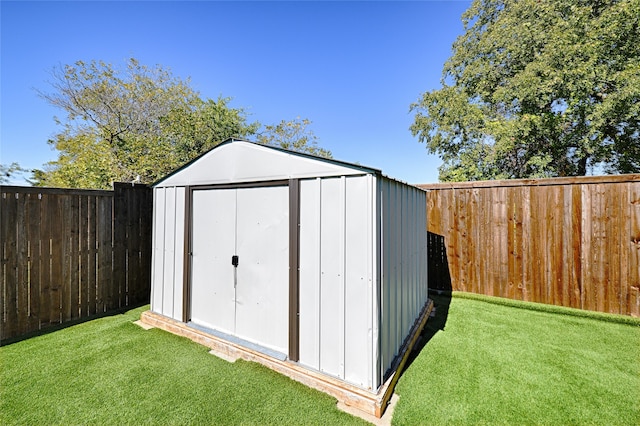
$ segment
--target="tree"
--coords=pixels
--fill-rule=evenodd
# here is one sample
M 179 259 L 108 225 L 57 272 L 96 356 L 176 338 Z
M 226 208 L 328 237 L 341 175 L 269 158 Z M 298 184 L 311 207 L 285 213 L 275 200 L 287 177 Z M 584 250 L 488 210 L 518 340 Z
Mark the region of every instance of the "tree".
M 452 55 L 443 68 L 442 88 L 424 93 L 411 109 L 416 115 L 410 131 L 431 151 L 444 159 L 440 171 L 440 180 L 467 180 L 584 175 L 595 169 L 611 173 L 640 172 L 640 0 L 565 0 L 547 1 L 475 0 L 463 16 L 465 33 L 454 42 Z
M 17 162 L 14 162 L 10 164 L 0 164 L 0 184 L 4 184 L 8 183 L 11 178 L 26 172 L 26 170 L 21 167 Z
M 75 132 L 71 134 L 64 132 L 56 135 L 49 143 L 55 147 L 59 152 L 57 160 L 47 163 L 43 170 L 35 170 L 32 175 L 31 182 L 37 186 L 80 188 L 111 189 L 111 183 L 115 181 L 129 181 L 130 171 L 121 169 L 120 164 L 108 142 L 93 132 Z
M 51 85 L 54 92 L 39 92 L 41 97 L 67 114 L 63 121 L 56 119 L 64 129 L 48 142 L 60 152 L 58 159 L 47 164 L 44 171 L 34 173 L 35 184 L 40 185 L 97 188 L 109 188 L 112 181 L 126 181 L 139 180 L 144 183 L 151 183 L 220 142 L 230 137 L 241 137 L 255 132 L 259 124 L 248 124 L 243 110 L 230 108 L 228 104 L 229 99 L 204 100 L 190 88 L 188 82 L 175 77 L 167 70 L 159 66 L 149 67 L 142 65 L 135 59 L 129 59 L 123 70 L 101 61 L 81 62 L 53 69 Z
M 318 144 L 318 139 L 315 135 L 308 127 L 312 122 L 307 119 L 301 119 L 298 116 L 295 120 L 287 121 L 283 120 L 276 125 L 266 125 L 262 133 L 258 135 L 258 142 L 267 145 L 327 158 L 332 158 L 331 151 L 321 148 Z
M 190 109 L 175 109 L 161 119 L 161 131 L 174 143 L 177 166 L 184 164 L 204 152 L 209 150 L 222 141 L 230 137 L 250 136 L 255 134 L 261 124 L 257 123 L 247 124 L 242 110 L 229 107 L 228 102 L 232 99 L 219 97 L 217 101 L 209 99 L 205 101 L 200 99 L 195 101 L 195 107 Z

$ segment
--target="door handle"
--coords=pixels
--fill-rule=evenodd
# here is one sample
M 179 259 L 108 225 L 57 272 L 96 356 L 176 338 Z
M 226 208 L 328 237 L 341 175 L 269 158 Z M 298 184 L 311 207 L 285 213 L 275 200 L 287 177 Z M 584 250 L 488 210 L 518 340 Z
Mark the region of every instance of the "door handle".
M 232 258 L 231 262 L 234 267 L 237 267 L 239 263 L 239 256 L 237 255 L 233 255 Z

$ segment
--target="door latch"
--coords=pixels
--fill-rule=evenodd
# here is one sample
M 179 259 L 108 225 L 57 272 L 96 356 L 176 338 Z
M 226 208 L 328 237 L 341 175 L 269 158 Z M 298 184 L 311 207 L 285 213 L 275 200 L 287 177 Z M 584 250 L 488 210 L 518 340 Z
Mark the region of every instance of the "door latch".
M 234 267 L 237 267 L 239 263 L 239 256 L 237 255 L 233 255 L 232 258 L 231 262 Z

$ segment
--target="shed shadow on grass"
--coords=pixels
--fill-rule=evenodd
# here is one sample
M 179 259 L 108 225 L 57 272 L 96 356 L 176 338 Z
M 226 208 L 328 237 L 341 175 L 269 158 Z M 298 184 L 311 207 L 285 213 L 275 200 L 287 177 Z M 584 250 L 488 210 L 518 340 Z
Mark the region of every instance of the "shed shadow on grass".
M 405 369 L 409 367 L 421 351 L 438 332 L 445 329 L 452 297 L 452 286 L 444 236 L 428 232 L 428 265 L 429 297 L 434 303 L 434 310 L 427 322 L 407 361 Z

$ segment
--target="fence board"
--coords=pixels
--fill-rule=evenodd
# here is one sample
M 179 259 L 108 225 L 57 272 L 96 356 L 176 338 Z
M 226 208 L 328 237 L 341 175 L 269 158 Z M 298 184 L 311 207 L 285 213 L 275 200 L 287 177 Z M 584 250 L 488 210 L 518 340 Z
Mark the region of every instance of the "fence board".
M 571 290 L 569 307 L 581 309 L 581 301 L 582 283 L 581 278 L 582 264 L 581 260 L 582 248 L 582 230 L 581 221 L 582 215 L 581 192 L 579 185 L 571 185 L 571 222 L 572 250 L 571 255 L 572 259 L 571 276 Z
M 606 276 L 604 260 L 604 253 L 606 250 L 606 224 L 605 220 L 606 208 L 604 200 L 604 192 L 600 185 L 595 185 L 592 196 L 594 201 L 593 206 L 592 224 L 593 234 L 592 257 L 593 261 L 594 275 L 592 283 L 593 287 L 593 293 L 595 296 L 595 308 L 593 309 L 601 312 L 605 312 L 605 305 L 604 300 L 605 294 Z
M 40 209 L 41 213 L 40 218 L 40 254 L 41 258 L 40 291 L 39 318 L 39 327 L 41 328 L 49 326 L 51 322 L 50 314 L 51 306 L 51 242 L 50 231 L 51 227 L 49 205 L 49 194 L 41 194 L 40 203 Z
M 551 201 L 547 206 L 548 223 L 547 224 L 553 242 L 551 254 L 549 261 L 550 268 L 548 274 L 550 298 L 552 304 L 561 305 L 563 298 L 563 271 L 567 262 L 563 255 L 563 235 L 562 230 L 564 211 L 562 192 L 562 187 L 556 186 L 551 188 L 550 194 L 551 196 Z
M 12 254 L 17 253 L 16 228 L 16 222 L 11 219 L 17 216 L 17 203 L 15 194 L 11 193 L 9 194 L 2 194 L 2 207 L 0 216 L 2 220 L 2 229 L 1 229 L 3 245 L 3 279 L 2 283 L 3 309 L 3 324 L 1 335 L 5 338 L 18 333 L 18 309 L 16 289 L 17 279 L 17 256 Z
M 96 291 L 97 297 L 97 312 L 102 313 L 106 312 L 110 309 L 108 304 L 110 289 L 114 284 L 112 267 L 113 267 L 112 255 L 113 251 L 112 240 L 113 236 L 112 231 L 112 197 L 101 197 L 98 201 L 98 213 L 97 217 L 98 221 L 97 235 L 98 249 L 98 282 Z
M 533 292 L 532 283 L 533 270 L 532 266 L 532 248 L 530 243 L 534 237 L 531 232 L 531 204 L 530 200 L 531 194 L 530 187 L 523 187 L 522 190 L 522 247 L 522 280 L 521 284 L 522 290 L 522 301 L 531 301 Z
M 51 215 L 50 242 L 51 264 L 51 283 L 50 292 L 51 296 L 50 313 L 50 324 L 58 324 L 63 322 L 63 298 L 64 276 L 63 278 L 65 252 L 62 248 L 67 246 L 64 243 L 63 216 L 64 218 L 64 202 L 63 198 L 47 194 L 50 199 L 51 204 L 49 212 Z
M 498 244 L 496 256 L 499 268 L 499 272 L 495 277 L 496 281 L 493 286 L 497 290 L 496 294 L 503 294 L 507 293 L 508 273 L 508 235 L 507 237 L 508 225 L 507 209 L 506 200 L 507 200 L 505 188 L 497 188 L 497 197 L 498 203 L 497 205 L 498 217 L 500 217 L 496 231 L 496 235 L 498 235 Z
M 455 229 L 459 239 L 456 244 L 458 249 L 457 252 L 458 256 L 463 259 L 468 257 L 468 251 L 470 242 L 467 233 L 467 208 L 468 204 L 467 197 L 468 192 L 465 188 L 457 192 L 458 193 L 454 201 L 456 205 L 454 212 L 455 220 Z M 468 279 L 470 270 L 469 265 L 462 263 L 460 265 L 461 273 L 459 279 L 461 288 L 465 289 L 466 292 L 472 282 Z
M 544 286 L 543 279 L 544 275 L 543 262 L 547 259 L 543 259 L 544 251 L 540 249 L 542 239 L 546 237 L 545 231 L 542 225 L 544 222 L 544 212 L 542 208 L 545 201 L 540 199 L 539 192 L 539 188 L 533 187 L 531 190 L 531 224 L 532 228 L 531 241 L 531 249 L 529 261 L 532 267 L 532 272 L 530 276 L 532 292 L 531 295 L 531 301 L 539 303 L 542 299 L 542 294 L 544 290 Z
M 69 241 L 71 248 L 69 275 L 70 285 L 68 314 L 70 314 L 70 319 L 77 319 L 79 316 L 80 300 L 80 271 L 81 267 L 80 262 L 79 246 L 82 233 L 79 226 L 80 220 L 80 196 L 70 197 L 70 209 L 69 213 L 71 222 L 69 223 L 70 237 Z
M 117 198 L 112 191 L 97 191 L 1 186 L 0 207 L 0 244 L 1 250 L 0 293 L 1 323 L 0 340 L 4 341 L 54 325 L 91 316 L 127 306 L 148 302 L 150 289 L 151 223 L 152 201 L 151 191 L 146 185 L 115 185 L 119 192 Z
M 581 248 L 582 252 L 581 257 L 581 261 L 584 266 L 581 270 L 581 277 L 582 287 L 580 308 L 587 310 L 595 310 L 595 306 L 591 305 L 592 281 L 592 266 L 591 252 L 592 223 L 591 219 L 592 215 L 591 196 L 588 185 L 581 186 L 581 198 L 582 210 L 581 219 L 582 225 L 581 227 L 582 231 Z
M 97 206 L 96 196 L 89 196 L 87 199 L 87 230 L 86 247 L 87 253 L 86 282 L 86 315 L 94 315 L 97 311 L 96 291 L 97 279 L 97 220 L 96 216 Z
M 38 194 L 25 194 L 27 198 L 27 223 L 28 255 L 29 259 L 28 266 L 28 281 L 29 283 L 28 296 L 29 301 L 27 330 L 36 329 L 40 328 L 39 314 L 40 308 L 41 258 L 40 241 L 41 243 L 40 228 L 41 221 L 40 208 L 40 200 Z
M 573 284 L 572 279 L 573 275 L 572 272 L 574 266 L 573 261 L 572 249 L 573 245 L 572 208 L 572 198 L 571 187 L 567 186 L 562 186 L 561 190 L 563 214 L 561 215 L 562 220 L 557 220 L 562 239 L 562 260 L 559 265 L 561 269 L 559 278 L 560 293 L 559 295 L 560 299 L 557 304 L 563 306 L 571 306 L 572 286 Z
M 65 253 L 62 259 L 62 279 L 60 287 L 61 293 L 61 322 L 66 322 L 71 320 L 71 288 L 72 284 L 71 279 L 71 266 L 72 247 L 71 224 L 69 218 L 71 214 L 71 200 L 68 196 L 62 199 L 62 212 L 65 216 L 66 220 L 62 220 L 62 253 Z
M 79 251 L 78 255 L 79 259 L 78 284 L 79 289 L 78 293 L 78 313 L 80 317 L 87 316 L 88 314 L 88 267 L 89 263 L 88 246 L 88 242 L 87 240 L 89 232 L 88 227 L 88 196 L 79 196 L 79 241 L 78 243 Z
M 490 222 L 488 218 L 488 209 L 486 201 L 487 191 L 482 191 L 479 196 L 480 200 L 479 207 L 479 226 L 477 230 L 477 237 L 476 244 L 483 247 L 483 251 L 478 253 L 481 257 L 490 250 L 488 234 L 490 236 Z M 482 293 L 488 293 L 488 289 L 486 287 L 490 281 L 489 280 L 488 272 L 489 268 L 485 262 L 480 262 L 479 264 L 475 264 L 479 272 L 478 274 L 480 278 L 475 285 L 476 291 Z M 457 274 L 454 276 L 457 271 L 451 271 L 452 283 L 457 281 Z M 444 236 L 449 236 L 445 232 Z M 445 238 L 445 243 L 449 238 Z M 453 269 L 450 265 L 450 270 Z
M 428 231 L 444 238 L 444 242 L 429 239 L 430 243 L 445 245 L 452 289 L 597 311 L 640 316 L 640 174 L 618 176 L 435 184 L 419 186 L 428 191 L 427 204 Z M 429 249 L 431 254 L 440 252 Z
M 630 222 L 630 237 L 628 241 L 629 252 L 631 253 L 628 266 L 629 276 L 629 312 L 633 315 L 640 316 L 640 184 L 634 183 L 630 185 L 630 214 L 631 218 Z
M 140 227 L 138 222 L 141 214 L 139 201 L 140 197 L 136 193 L 135 187 L 132 191 L 127 192 L 127 203 L 130 207 L 130 211 L 127 217 L 127 231 L 128 235 L 127 240 L 127 263 L 129 267 L 127 269 L 127 280 L 128 286 L 139 279 L 140 266 Z M 129 302 L 137 300 L 138 296 L 137 292 L 138 288 L 134 285 L 128 293 L 131 299 Z
M 114 206 L 113 245 L 114 249 L 113 254 L 113 277 L 114 285 L 109 296 L 109 309 L 118 308 L 125 305 L 126 289 L 126 281 L 127 277 L 126 270 L 127 248 L 126 244 L 127 234 L 127 224 L 126 219 L 128 208 L 124 191 L 124 186 L 117 184 L 114 188 Z
M 621 228 L 623 225 L 621 222 L 622 215 L 621 196 L 623 185 L 611 186 L 610 191 L 607 192 L 610 196 L 606 203 L 608 226 L 606 239 L 608 246 L 607 252 L 610 253 L 607 267 L 608 283 L 606 288 L 607 292 L 605 300 L 606 304 L 606 312 L 620 314 L 621 310 L 620 296 L 621 292 L 620 270 L 621 266 Z
M 139 195 L 142 198 L 140 210 L 140 230 L 141 234 L 140 241 L 140 272 L 139 285 L 140 291 L 136 303 L 141 303 L 150 298 L 151 288 L 151 281 L 150 277 L 152 265 L 151 263 L 152 255 L 152 243 L 153 203 L 153 192 L 148 189 L 141 189 Z
M 27 208 L 27 198 L 25 194 L 17 194 L 16 201 L 17 220 L 16 225 L 16 251 L 20 260 L 16 265 L 16 272 L 17 280 L 15 284 L 15 289 L 17 301 L 18 315 L 18 332 L 23 333 L 28 330 L 29 290 L 29 281 L 28 270 L 29 266 L 28 247 L 28 226 L 27 221 L 28 217 Z

